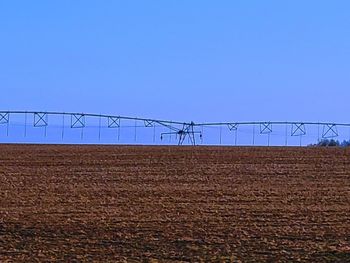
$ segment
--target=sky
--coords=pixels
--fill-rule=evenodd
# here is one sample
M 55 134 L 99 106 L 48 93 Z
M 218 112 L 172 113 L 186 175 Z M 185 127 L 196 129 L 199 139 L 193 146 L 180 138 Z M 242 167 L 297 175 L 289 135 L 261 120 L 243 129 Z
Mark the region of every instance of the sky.
M 171 0 L 163 1 L 73 0 L 0 1 L 0 110 L 24 110 L 102 113 L 195 122 L 228 121 L 317 121 L 349 122 L 350 74 L 350 2 L 343 0 L 334 1 L 314 0 L 265 0 L 221 0 L 217 1 L 199 0 Z

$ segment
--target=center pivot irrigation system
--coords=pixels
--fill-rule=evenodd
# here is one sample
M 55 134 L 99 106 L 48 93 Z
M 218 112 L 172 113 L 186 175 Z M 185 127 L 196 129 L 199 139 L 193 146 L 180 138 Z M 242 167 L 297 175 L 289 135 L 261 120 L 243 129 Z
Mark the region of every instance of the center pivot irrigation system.
M 153 140 L 155 143 L 156 133 L 156 126 L 161 128 L 159 133 L 161 141 L 167 137 L 175 137 L 178 145 L 188 144 L 192 145 L 203 144 L 204 129 L 214 128 L 218 130 L 219 144 L 221 144 L 224 130 L 233 135 L 234 141 L 232 144 L 237 145 L 238 133 L 239 129 L 250 130 L 250 145 L 255 145 L 256 140 L 259 135 L 264 135 L 267 139 L 267 145 L 270 145 L 270 136 L 273 135 L 274 129 L 284 127 L 285 146 L 288 144 L 288 138 L 293 137 L 299 137 L 300 145 L 303 136 L 307 136 L 307 129 L 317 131 L 317 140 L 333 138 L 337 138 L 341 134 L 337 131 L 340 128 L 348 130 L 350 136 L 350 124 L 346 123 L 310 122 L 242 122 L 228 122 L 206 123 L 184 122 L 122 116 L 99 114 L 56 112 L 32 111 L 0 111 L 0 128 L 5 126 L 6 134 L 9 137 L 9 132 L 12 122 L 17 123 L 17 126 L 23 126 L 24 137 L 26 137 L 28 127 L 43 128 L 45 136 L 47 135 L 47 129 L 49 125 L 54 125 L 60 129 L 62 140 L 68 128 L 81 130 L 81 139 L 84 135 L 84 129 L 88 128 L 91 123 L 95 123 L 94 127 L 98 129 L 98 138 L 101 139 L 101 130 L 105 128 L 110 129 L 119 129 L 127 124 L 130 129 L 130 123 L 134 124 L 134 137 L 136 142 L 136 133 L 138 127 L 149 128 L 153 128 Z M 120 133 L 118 131 L 118 140 Z M 69 121 L 69 126 L 66 125 Z

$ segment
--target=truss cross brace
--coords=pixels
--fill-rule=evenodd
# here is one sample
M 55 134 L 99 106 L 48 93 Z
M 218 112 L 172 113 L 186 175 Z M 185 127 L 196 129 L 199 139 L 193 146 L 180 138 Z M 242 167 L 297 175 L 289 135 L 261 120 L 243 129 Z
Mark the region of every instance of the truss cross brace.
M 145 120 L 144 123 L 145 127 L 152 127 L 155 125 L 153 123 L 155 122 L 150 120 Z
M 306 129 L 304 123 L 293 123 L 292 125 L 291 136 L 302 136 L 306 135 Z
M 108 128 L 119 128 L 120 126 L 120 118 L 118 117 L 110 117 L 112 116 L 108 117 Z
M 0 124 L 8 124 L 9 122 L 9 114 L 8 112 L 6 113 L 0 113 Z
M 265 123 L 260 123 L 260 134 L 268 134 L 272 133 L 272 124 L 269 122 Z
M 238 124 L 236 123 L 232 123 L 228 124 L 228 127 L 230 131 L 236 131 L 238 128 Z
M 71 128 L 84 128 L 85 126 L 85 115 L 83 114 L 72 114 L 71 117 Z
M 47 113 L 41 113 L 38 112 L 34 113 L 34 127 L 44 127 L 48 126 L 48 117 Z
M 336 124 L 325 124 L 323 127 L 322 139 L 323 138 L 325 139 L 330 138 L 334 138 L 339 136 Z

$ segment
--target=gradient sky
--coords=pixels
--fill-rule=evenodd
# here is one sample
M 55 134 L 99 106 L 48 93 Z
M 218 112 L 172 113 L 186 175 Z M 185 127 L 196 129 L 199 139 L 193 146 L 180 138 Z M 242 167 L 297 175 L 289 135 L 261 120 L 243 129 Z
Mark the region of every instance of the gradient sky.
M 104 113 L 185 121 L 231 121 L 270 120 L 350 122 L 349 116 L 350 108 L 350 1 L 295 0 L 277 1 L 234 1 L 230 0 L 214 1 L 195 0 L 139 1 L 96 1 L 85 0 L 27 1 L 0 1 L 0 110 L 44 110 Z

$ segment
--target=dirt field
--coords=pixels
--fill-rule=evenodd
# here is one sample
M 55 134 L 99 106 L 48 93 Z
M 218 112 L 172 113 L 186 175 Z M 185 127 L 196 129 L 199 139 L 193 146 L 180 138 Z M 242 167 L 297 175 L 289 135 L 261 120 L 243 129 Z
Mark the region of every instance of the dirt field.
M 56 146 L 0 145 L 0 261 L 37 261 L 166 262 L 255 262 L 282 262 L 286 261 L 341 262 L 350 261 L 350 150 L 339 149 L 299 148 L 168 147 L 96 146 Z

